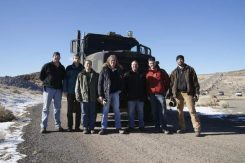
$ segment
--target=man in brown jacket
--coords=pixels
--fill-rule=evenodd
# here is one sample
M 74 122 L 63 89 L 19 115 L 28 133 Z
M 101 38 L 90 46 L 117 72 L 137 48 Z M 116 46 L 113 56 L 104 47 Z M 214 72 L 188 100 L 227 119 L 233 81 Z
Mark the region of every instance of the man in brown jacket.
M 178 132 L 176 133 L 184 133 L 186 129 L 183 110 L 184 106 L 184 102 L 185 102 L 189 110 L 193 127 L 196 135 L 198 137 L 200 136 L 201 126 L 200 121 L 197 115 L 195 107 L 195 102 L 197 102 L 198 101 L 199 93 L 200 86 L 199 85 L 197 76 L 195 70 L 190 66 L 184 63 L 184 56 L 179 54 L 176 58 L 177 65 L 178 65 L 176 69 L 172 72 L 170 77 L 171 79 L 171 90 L 172 97 L 176 99 L 177 103 L 178 116 L 180 129 L 176 131 Z

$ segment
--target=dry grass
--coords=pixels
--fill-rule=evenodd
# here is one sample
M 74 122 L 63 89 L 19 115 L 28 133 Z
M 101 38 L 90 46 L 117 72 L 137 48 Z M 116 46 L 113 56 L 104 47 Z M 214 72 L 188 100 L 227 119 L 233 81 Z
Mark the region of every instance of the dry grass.
M 223 108 L 228 108 L 229 107 L 229 103 L 227 101 L 223 101 L 223 100 L 219 102 L 219 106 L 221 106 Z
M 195 104 L 198 106 L 206 106 L 204 107 L 211 106 L 218 106 L 219 105 L 219 101 L 216 96 L 204 96 L 200 97 L 199 101 Z
M 215 96 L 201 96 L 199 100 L 196 105 L 198 106 L 202 106 L 206 107 L 209 106 L 213 107 L 215 106 L 219 106 L 223 108 L 227 108 L 229 107 L 229 103 L 228 101 L 219 99 Z
M 21 94 L 22 93 L 18 90 L 16 89 L 12 91 L 14 92 L 13 93 L 17 94 Z
M 7 110 L 1 105 L 0 106 L 0 122 L 6 122 L 11 121 L 15 119 L 15 117 L 11 111 Z

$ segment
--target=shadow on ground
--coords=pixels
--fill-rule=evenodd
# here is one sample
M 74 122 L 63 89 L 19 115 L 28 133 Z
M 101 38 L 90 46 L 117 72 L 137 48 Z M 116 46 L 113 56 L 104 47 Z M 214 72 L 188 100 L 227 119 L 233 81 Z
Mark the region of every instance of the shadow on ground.
M 203 136 L 224 135 L 241 134 L 245 134 L 245 114 L 224 114 L 222 115 L 199 115 L 199 117 L 201 122 L 202 130 L 202 134 Z M 169 110 L 168 109 L 167 118 L 168 123 L 168 127 L 174 134 L 178 128 L 178 126 L 177 111 Z M 185 120 L 187 129 L 187 133 L 191 132 L 195 132 L 194 131 L 192 127 L 191 120 L 188 112 L 185 112 Z M 148 121 L 144 123 L 146 127 L 144 133 L 154 133 L 154 124 L 152 121 Z M 127 118 L 127 114 L 123 112 L 121 120 L 122 126 L 123 128 L 127 128 L 128 124 Z M 113 127 L 114 125 L 114 118 L 112 113 L 109 117 L 108 123 L 108 127 Z M 135 120 L 136 128 L 132 133 L 135 133 L 142 132 L 137 129 L 138 120 Z M 102 114 L 98 114 L 96 125 L 98 127 L 100 127 L 100 115 Z M 112 128 L 110 133 L 114 133 Z

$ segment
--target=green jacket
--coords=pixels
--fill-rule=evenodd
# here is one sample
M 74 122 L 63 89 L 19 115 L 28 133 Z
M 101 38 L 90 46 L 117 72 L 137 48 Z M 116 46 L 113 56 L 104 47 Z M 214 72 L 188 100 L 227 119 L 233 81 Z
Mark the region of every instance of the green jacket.
M 189 65 L 185 65 L 184 71 L 185 75 L 186 83 L 187 81 L 187 94 L 190 95 L 195 96 L 193 95 L 198 95 L 200 94 L 199 89 L 200 91 L 200 88 L 197 76 L 195 70 L 190 66 Z M 170 78 L 171 82 L 170 83 L 170 94 L 175 97 L 178 92 L 177 87 L 178 84 L 177 83 L 178 77 L 177 68 L 171 73 Z
M 91 75 L 89 82 L 88 83 L 87 76 L 85 70 L 81 70 L 83 71 L 79 73 L 77 79 L 75 89 L 76 100 L 80 102 L 96 102 L 98 95 L 97 91 L 98 89 L 98 80 L 99 74 L 92 70 Z

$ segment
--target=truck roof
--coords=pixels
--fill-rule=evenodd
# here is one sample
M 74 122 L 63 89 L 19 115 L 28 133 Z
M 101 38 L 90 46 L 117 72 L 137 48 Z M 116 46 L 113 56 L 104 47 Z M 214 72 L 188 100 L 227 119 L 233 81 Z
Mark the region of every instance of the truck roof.
M 133 47 L 139 45 L 139 43 L 135 38 L 131 37 L 126 37 L 116 34 L 110 35 L 96 34 L 92 33 L 88 33 L 88 34 L 84 36 L 83 51 L 86 55 L 87 56 L 93 53 L 99 52 L 102 51 L 108 51 L 125 50 L 129 50 Z

